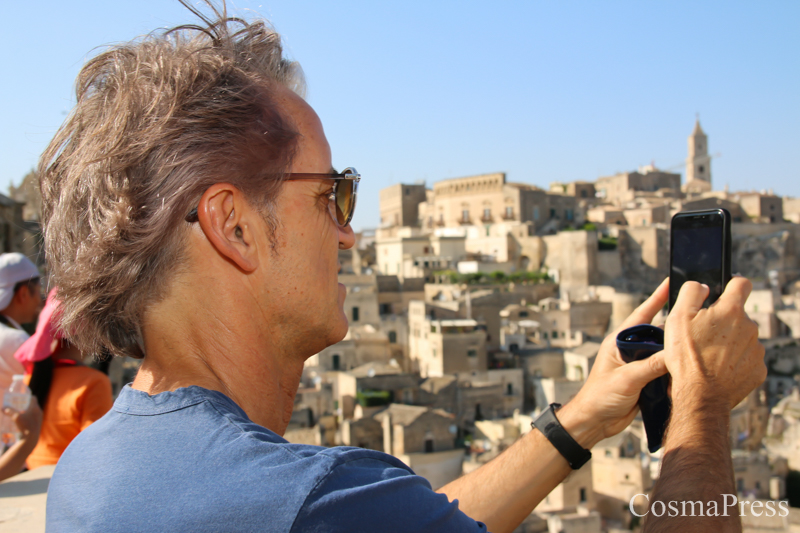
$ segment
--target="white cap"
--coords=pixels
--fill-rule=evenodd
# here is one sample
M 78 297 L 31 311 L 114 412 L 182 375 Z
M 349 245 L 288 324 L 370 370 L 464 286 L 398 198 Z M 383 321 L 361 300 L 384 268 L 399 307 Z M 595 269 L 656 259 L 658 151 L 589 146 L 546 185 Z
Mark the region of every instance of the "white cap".
M 24 255 L 20 253 L 4 253 L 0 255 L 0 310 L 7 308 L 11 302 L 14 294 L 14 288 L 17 283 L 40 277 L 38 269 L 34 263 Z

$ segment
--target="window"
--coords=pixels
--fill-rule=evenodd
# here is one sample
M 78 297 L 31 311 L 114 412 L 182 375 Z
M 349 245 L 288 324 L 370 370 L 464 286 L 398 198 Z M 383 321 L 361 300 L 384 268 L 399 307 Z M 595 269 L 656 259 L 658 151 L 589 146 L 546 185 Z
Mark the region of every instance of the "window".
M 513 385 L 510 383 L 508 383 L 506 387 L 506 393 L 508 396 L 512 396 L 513 394 Z
M 738 478 L 737 481 L 737 491 L 740 493 L 744 492 L 745 487 L 743 478 Z
M 485 233 L 487 237 L 490 236 L 490 226 L 485 226 Z
M 431 330 L 430 328 L 431 333 L 436 333 L 436 326 L 435 324 L 431 324 Z
M 410 193 L 410 191 L 407 187 L 405 190 L 405 194 L 407 197 Z
M 533 212 L 533 219 L 537 221 L 539 220 L 539 210 L 538 206 L 535 206 Z
M 513 218 L 513 207 L 509 206 L 508 205 L 505 209 L 505 216 L 508 220 L 509 219 Z
M 332 357 L 332 366 L 334 371 L 336 371 L 340 370 L 340 355 L 336 354 L 335 353 Z
M 544 332 L 542 333 L 543 339 L 547 340 L 548 338 L 548 333 L 546 332 Z
M 355 322 L 359 321 L 359 308 L 357 307 L 353 307 L 352 310 L 352 318 L 353 322 Z
M 566 210 L 565 211 L 565 216 L 566 220 L 571 221 L 572 221 L 574 217 L 573 211 L 572 209 L 568 209 Z
M 520 311 L 519 313 L 519 317 L 522 318 L 527 317 L 529 316 L 528 311 Z
M 557 339 L 558 337 L 558 332 L 554 330 L 553 332 L 552 330 L 552 334 L 551 338 L 553 339 Z
M 435 358 L 437 357 L 437 351 L 434 347 L 432 350 L 432 357 Z
M 491 211 L 489 208 L 485 208 L 483 211 L 483 216 L 484 220 L 491 220 Z
M 550 219 L 556 218 L 556 210 L 555 208 L 551 208 L 550 211 Z
M 472 350 L 468 350 L 467 353 L 468 357 L 475 357 L 477 356 L 477 352 L 478 351 L 470 349 Z
M 392 309 L 391 304 L 385 303 L 384 304 L 380 304 L 379 309 L 380 314 L 384 315 L 386 314 L 390 314 L 392 313 Z
M 587 501 L 586 493 L 586 489 L 582 487 L 581 489 L 580 487 L 580 503 L 586 503 Z
M 393 344 L 397 342 L 397 335 L 395 331 L 389 331 L 388 333 L 388 337 L 389 343 L 391 343 Z
M 463 209 L 465 210 L 462 210 L 462 221 L 464 222 L 468 222 L 469 220 L 469 212 L 467 209 Z

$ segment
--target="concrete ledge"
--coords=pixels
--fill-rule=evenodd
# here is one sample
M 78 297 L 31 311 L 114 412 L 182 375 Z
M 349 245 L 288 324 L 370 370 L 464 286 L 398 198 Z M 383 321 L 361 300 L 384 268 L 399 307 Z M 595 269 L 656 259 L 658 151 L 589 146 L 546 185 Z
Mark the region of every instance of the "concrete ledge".
M 45 533 L 45 516 L 47 492 L 50 480 L 56 465 L 48 465 L 14 476 L 0 483 L 0 529 L 5 533 Z

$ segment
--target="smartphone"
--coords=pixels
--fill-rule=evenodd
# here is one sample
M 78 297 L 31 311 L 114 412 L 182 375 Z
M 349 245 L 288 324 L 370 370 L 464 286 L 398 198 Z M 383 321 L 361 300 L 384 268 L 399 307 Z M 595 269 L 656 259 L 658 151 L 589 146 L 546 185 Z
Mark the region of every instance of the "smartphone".
M 687 281 L 696 281 L 708 285 L 710 289 L 709 295 L 704 303 L 704 307 L 708 307 L 720 297 L 731 277 L 731 216 L 727 210 L 721 208 L 708 210 L 680 212 L 673 216 L 671 225 L 670 254 L 669 308 L 673 308 L 682 285 Z

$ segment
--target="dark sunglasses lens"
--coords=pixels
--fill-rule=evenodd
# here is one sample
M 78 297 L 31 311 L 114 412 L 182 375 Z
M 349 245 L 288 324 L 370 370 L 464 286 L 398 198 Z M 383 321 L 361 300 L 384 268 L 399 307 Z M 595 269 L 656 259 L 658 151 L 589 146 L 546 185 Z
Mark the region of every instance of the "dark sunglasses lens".
M 347 222 L 352 213 L 353 195 L 353 191 L 355 183 L 353 180 L 340 180 L 338 184 L 336 192 L 336 201 L 337 221 L 343 227 Z

